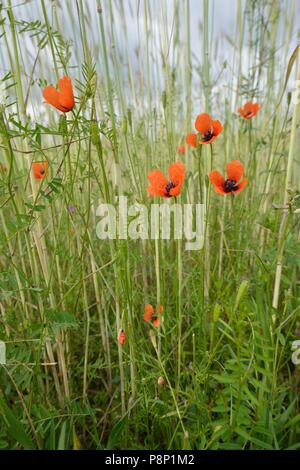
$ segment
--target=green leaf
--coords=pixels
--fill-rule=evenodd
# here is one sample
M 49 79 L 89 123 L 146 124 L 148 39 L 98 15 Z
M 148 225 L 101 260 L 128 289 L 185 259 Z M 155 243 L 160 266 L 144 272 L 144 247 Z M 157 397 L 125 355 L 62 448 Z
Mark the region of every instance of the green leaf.
M 16 418 L 14 414 L 4 401 L 2 397 L 0 397 L 0 409 L 2 416 L 2 418 L 7 427 L 8 432 L 12 438 L 16 440 L 25 450 L 33 450 L 37 448 L 34 443 L 31 439 L 27 434 L 22 423 Z
M 126 413 L 113 427 L 109 437 L 108 440 L 106 448 L 108 450 L 112 450 L 120 439 L 125 426 L 127 423 L 128 419 L 128 415 Z
M 64 421 L 62 425 L 60 434 L 58 444 L 58 450 L 63 450 L 65 449 L 66 435 L 66 421 Z

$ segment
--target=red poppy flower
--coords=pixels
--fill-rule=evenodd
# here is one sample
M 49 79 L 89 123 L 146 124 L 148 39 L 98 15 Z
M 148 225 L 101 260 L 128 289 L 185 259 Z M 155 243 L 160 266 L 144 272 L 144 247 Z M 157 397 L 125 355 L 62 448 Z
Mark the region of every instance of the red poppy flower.
M 57 109 L 65 113 L 71 111 L 75 104 L 73 92 L 72 83 L 70 78 L 66 76 L 62 77 L 64 78 L 59 79 L 58 84 L 59 92 L 53 85 L 47 86 L 43 91 L 43 96 L 47 102 L 53 106 Z
M 160 326 L 160 320 L 158 316 L 159 315 L 163 314 L 164 310 L 163 306 L 159 304 L 155 312 L 154 309 L 152 305 L 150 304 L 146 304 L 144 310 L 144 317 L 143 317 L 146 322 L 152 322 L 153 326 L 158 327 Z
M 184 154 L 186 153 L 186 149 L 185 145 L 181 145 L 177 147 L 176 152 L 178 154 Z
M 48 162 L 46 161 L 44 162 L 37 162 L 32 164 L 32 166 L 34 177 L 37 180 L 43 179 L 48 173 Z
M 198 115 L 195 122 L 195 127 L 198 132 L 198 134 L 193 133 L 187 134 L 186 139 L 186 143 L 192 147 L 196 148 L 200 144 L 208 144 L 212 143 L 223 130 L 222 125 L 219 120 L 213 120 L 207 113 L 203 113 Z
M 126 335 L 124 331 L 125 330 L 121 330 L 118 337 L 118 341 L 120 345 L 124 345 L 124 344 L 126 340 Z
M 148 192 L 153 196 L 161 196 L 167 198 L 179 195 L 181 190 L 182 185 L 185 177 L 185 172 L 184 165 L 179 161 L 171 164 L 168 170 L 169 174 L 170 180 L 159 170 L 155 170 L 148 174 L 148 178 L 150 185 L 148 188 Z
M 227 172 L 227 179 L 225 180 L 221 174 L 216 170 L 212 171 L 209 176 L 210 181 L 214 186 L 215 192 L 221 194 L 226 195 L 228 194 L 239 193 L 247 183 L 247 178 L 243 178 L 244 168 L 242 163 L 237 160 L 233 160 L 227 164 L 226 168 Z
M 246 119 L 250 119 L 254 116 L 256 115 L 260 108 L 260 104 L 258 103 L 253 103 L 252 101 L 248 101 L 248 102 L 244 104 L 243 108 L 239 108 L 238 111 L 242 117 L 243 117 Z

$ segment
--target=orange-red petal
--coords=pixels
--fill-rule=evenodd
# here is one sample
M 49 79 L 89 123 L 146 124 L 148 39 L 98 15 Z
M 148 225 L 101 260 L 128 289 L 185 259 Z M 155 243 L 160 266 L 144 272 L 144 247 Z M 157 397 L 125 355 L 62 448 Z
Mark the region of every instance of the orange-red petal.
M 165 175 L 159 170 L 154 170 L 148 174 L 148 179 L 150 183 L 150 185 L 147 190 L 150 195 L 154 196 L 166 196 L 166 186 L 168 183 L 168 181 Z
M 34 177 L 35 179 L 40 180 L 44 178 L 48 173 L 48 162 L 46 161 L 44 162 L 36 162 L 32 164 L 32 166 Z
M 160 319 L 159 318 L 155 318 L 153 321 L 153 326 L 158 328 L 160 325 Z
M 247 183 L 247 178 L 245 178 L 239 183 L 238 188 L 235 192 L 234 190 L 234 193 L 238 193 L 241 192 L 241 191 Z
M 237 160 L 233 160 L 226 165 L 227 175 L 229 180 L 234 180 L 232 181 L 238 182 L 241 178 L 243 176 L 244 168 L 243 164 Z
M 143 317 L 145 321 L 150 322 L 152 319 L 154 313 L 154 309 L 152 305 L 150 304 L 146 304 L 144 310 L 144 317 Z
M 124 331 L 122 329 L 121 332 L 119 334 L 118 341 L 120 345 L 124 345 L 126 340 L 126 335 Z
M 73 93 L 72 83 L 70 78 L 66 76 L 65 76 L 58 81 L 58 87 L 60 88 L 61 92 L 59 95 L 59 104 L 64 107 L 67 111 L 71 111 L 73 108 L 75 104 Z
M 260 108 L 260 104 L 258 103 L 254 103 L 251 101 L 247 101 L 242 108 L 238 108 L 238 111 L 244 118 L 249 119 L 256 115 Z
M 214 170 L 209 175 L 210 182 L 215 186 L 220 187 L 218 188 L 223 188 L 224 186 L 225 181 L 223 177 L 219 172 L 220 171 Z
M 224 188 L 218 186 L 214 186 L 214 191 L 219 194 L 225 195 L 232 194 L 229 192 L 228 194 L 224 189 Z
M 204 135 L 206 132 L 211 131 L 212 131 L 213 125 L 213 121 L 211 117 L 206 113 L 202 113 L 197 116 L 195 123 L 195 127 L 198 132 Z
M 50 85 L 43 90 L 43 96 L 47 103 L 48 103 L 53 106 L 57 109 L 63 112 L 66 112 L 66 108 L 60 104 L 59 99 L 59 95 L 60 95 L 56 88 L 52 85 Z
M 198 147 L 197 146 L 197 135 L 194 133 L 189 133 L 191 134 L 187 134 L 186 139 L 186 143 L 190 146 L 194 148 Z
M 169 193 L 171 197 L 175 197 L 179 195 L 181 191 L 182 184 L 180 184 L 175 187 L 170 189 Z
M 216 137 L 223 131 L 223 127 L 220 121 L 218 120 L 214 120 L 213 123 L 213 133 L 214 137 Z
M 177 161 L 170 165 L 170 166 L 168 170 L 171 182 L 175 185 L 182 185 L 183 182 L 185 177 L 185 169 L 183 163 L 179 161 Z M 170 193 L 171 195 L 171 190 Z
M 46 101 L 60 111 L 65 112 L 71 111 L 75 104 L 73 92 L 72 83 L 70 78 L 64 75 L 58 82 L 59 91 L 52 85 L 46 87 L 43 91 L 43 95 Z
M 223 130 L 223 128 L 221 123 L 219 120 L 215 120 L 211 122 L 213 123 L 212 127 L 212 135 L 210 140 L 200 140 L 199 144 L 211 144 Z
M 170 165 L 170 166 L 168 170 L 171 182 L 174 184 L 174 187 L 170 189 L 169 194 L 171 196 L 177 196 L 180 194 L 181 188 L 182 185 L 185 177 L 185 169 L 183 164 L 179 161 L 178 161 Z

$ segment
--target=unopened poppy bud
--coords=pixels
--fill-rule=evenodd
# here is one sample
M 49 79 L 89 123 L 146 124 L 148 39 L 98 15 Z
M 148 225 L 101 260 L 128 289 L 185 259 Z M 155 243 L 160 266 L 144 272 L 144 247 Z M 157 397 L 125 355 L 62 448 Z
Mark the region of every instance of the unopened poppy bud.
M 291 100 L 291 96 L 292 96 L 291 92 L 288 92 L 287 97 L 287 101 L 288 107 L 290 104 Z
M 118 341 L 120 345 L 124 345 L 124 344 L 126 340 L 126 336 L 124 330 L 120 330 L 122 331 L 119 334 Z
M 158 385 L 165 385 L 165 379 L 161 376 L 160 376 L 157 381 Z

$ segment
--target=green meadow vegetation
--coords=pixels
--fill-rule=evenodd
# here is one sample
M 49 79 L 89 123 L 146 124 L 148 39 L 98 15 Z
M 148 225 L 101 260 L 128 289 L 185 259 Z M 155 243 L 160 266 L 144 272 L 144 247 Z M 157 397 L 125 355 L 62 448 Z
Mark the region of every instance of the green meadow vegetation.
M 230 13 L 226 17 L 220 0 L 29 0 L 1 1 L 0 14 L 0 344 L 6 351 L 6 360 L 0 364 L 0 449 L 259 449 L 300 449 L 300 366 L 292 360 L 293 343 L 300 338 L 300 260 L 299 251 L 300 181 L 299 108 L 300 99 L 299 0 L 230 0 Z M 151 203 L 206 204 L 204 244 L 201 250 L 186 251 L 184 239 L 99 239 L 96 232 L 99 203 L 117 204 L 123 194 L 130 204 L 143 204 L 150 210 Z M 166 174 L 174 161 L 184 164 L 184 180 L 176 197 L 152 197 L 147 190 L 149 173 L 157 169 Z M 210 173 L 216 169 L 226 178 L 226 163 L 236 160 L 242 163 L 247 184 L 235 194 L 237 186 L 224 195 L 211 181 Z M 224 128 L 211 143 L 187 145 L 186 136 L 195 131 L 195 118 L 206 112 Z M 243 117 L 237 110 L 250 100 L 261 106 L 253 117 Z M 64 77 L 72 79 L 59 92 L 50 89 L 52 106 L 46 96 L 45 88 Z M 230 28 L 222 28 L 223 18 L 230 16 Z

